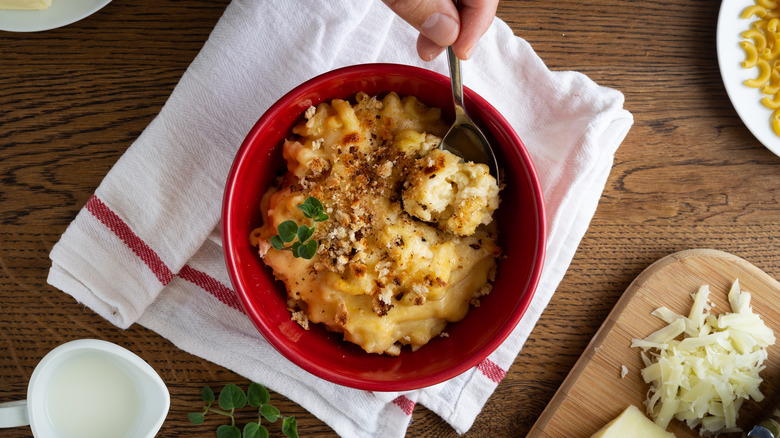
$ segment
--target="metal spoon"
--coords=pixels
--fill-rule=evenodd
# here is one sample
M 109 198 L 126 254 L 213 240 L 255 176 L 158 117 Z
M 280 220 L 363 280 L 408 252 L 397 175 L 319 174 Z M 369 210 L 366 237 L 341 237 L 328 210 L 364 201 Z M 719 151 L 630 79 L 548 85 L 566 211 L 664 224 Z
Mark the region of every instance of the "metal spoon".
M 470 162 L 481 163 L 488 165 L 491 174 L 495 177 L 497 184 L 500 184 L 498 166 L 496 157 L 488 141 L 482 132 L 471 120 L 466 113 L 463 101 L 463 90 L 461 78 L 460 59 L 456 57 L 451 47 L 447 47 L 447 53 L 455 113 L 455 121 L 440 143 L 438 148 L 452 153 Z
M 775 438 L 775 435 L 768 429 L 762 426 L 754 426 L 752 430 L 747 434 L 748 437 L 767 438 Z

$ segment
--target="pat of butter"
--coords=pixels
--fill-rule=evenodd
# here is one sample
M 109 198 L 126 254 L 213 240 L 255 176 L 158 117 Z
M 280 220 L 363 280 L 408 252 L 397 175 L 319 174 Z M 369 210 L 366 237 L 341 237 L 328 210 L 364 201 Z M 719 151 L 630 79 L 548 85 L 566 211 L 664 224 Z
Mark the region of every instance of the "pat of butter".
M 41 10 L 49 8 L 52 0 L 0 0 L 0 9 L 7 9 L 30 10 Z
M 620 415 L 590 437 L 593 438 L 623 438 L 627 437 L 636 438 L 674 438 L 673 434 L 663 429 L 647 417 L 634 405 L 629 405 Z

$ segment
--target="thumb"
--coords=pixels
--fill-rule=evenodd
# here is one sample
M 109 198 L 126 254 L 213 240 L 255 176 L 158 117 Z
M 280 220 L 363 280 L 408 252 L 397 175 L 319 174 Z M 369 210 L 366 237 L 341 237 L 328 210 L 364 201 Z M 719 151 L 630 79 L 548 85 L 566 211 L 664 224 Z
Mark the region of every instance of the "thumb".
M 445 47 L 453 44 L 458 37 L 460 30 L 460 23 L 459 14 L 452 0 L 383 0 L 384 3 L 400 17 L 410 24 L 429 40 L 440 47 Z

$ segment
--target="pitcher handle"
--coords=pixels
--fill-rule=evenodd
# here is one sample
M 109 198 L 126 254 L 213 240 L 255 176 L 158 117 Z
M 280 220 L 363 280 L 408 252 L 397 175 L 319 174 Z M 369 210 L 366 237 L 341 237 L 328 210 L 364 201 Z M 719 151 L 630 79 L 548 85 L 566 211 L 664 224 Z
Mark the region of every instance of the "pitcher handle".
M 26 400 L 19 401 L 0 403 L 0 428 L 6 428 L 30 425 L 29 420 Z

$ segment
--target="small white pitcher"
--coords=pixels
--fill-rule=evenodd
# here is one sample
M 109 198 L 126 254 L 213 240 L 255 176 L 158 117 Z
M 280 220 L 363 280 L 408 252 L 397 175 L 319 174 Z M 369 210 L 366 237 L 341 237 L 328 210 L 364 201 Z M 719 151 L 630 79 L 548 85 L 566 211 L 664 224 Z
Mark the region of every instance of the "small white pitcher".
M 83 339 L 65 343 L 50 351 L 35 368 L 28 385 L 27 400 L 0 403 L 0 428 L 30 425 L 33 435 L 37 438 L 153 438 L 162 425 L 170 406 L 170 395 L 163 381 L 150 365 L 130 351 L 110 342 L 92 339 Z

